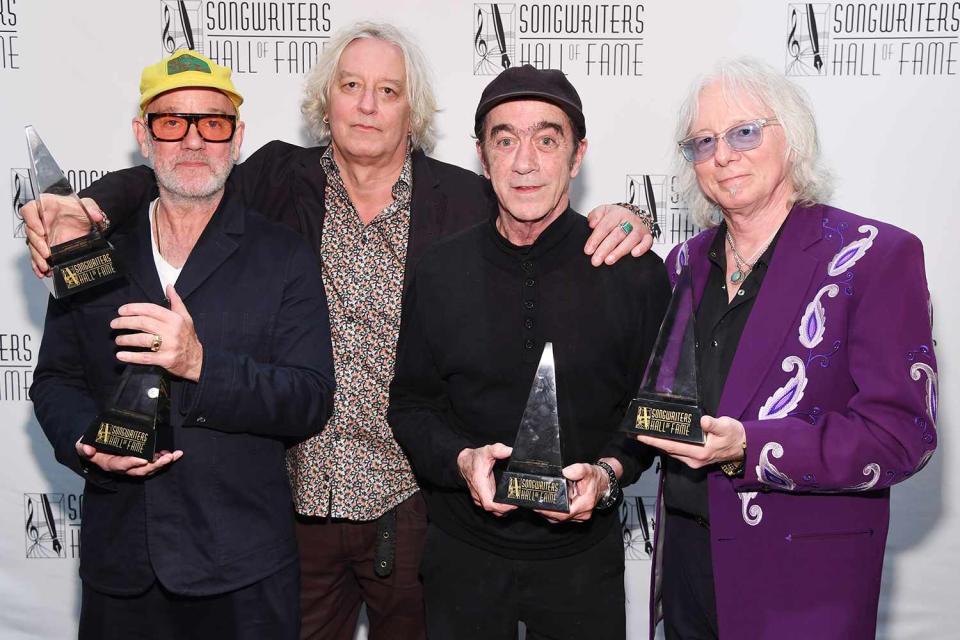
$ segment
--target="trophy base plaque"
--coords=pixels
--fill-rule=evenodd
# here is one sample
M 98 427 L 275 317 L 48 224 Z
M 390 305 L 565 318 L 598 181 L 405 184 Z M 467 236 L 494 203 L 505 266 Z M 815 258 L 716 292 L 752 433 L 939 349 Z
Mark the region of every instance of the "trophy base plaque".
M 136 457 L 151 462 L 158 451 L 174 451 L 172 429 L 169 422 L 169 393 L 168 382 L 162 369 L 156 366 L 128 365 L 122 375 L 110 406 L 90 425 L 80 442 L 94 447 L 99 451 L 110 454 Z
M 621 430 L 633 435 L 642 435 L 703 445 L 706 439 L 699 422 L 703 412 L 697 405 L 686 398 L 666 395 L 641 394 L 632 400 L 621 425 Z
M 152 461 L 157 451 L 172 450 L 172 443 L 165 429 L 155 424 L 153 419 L 145 416 L 138 416 L 115 410 L 107 410 L 93 422 L 82 438 L 82 443 L 95 447 L 100 452 L 124 456 L 130 456 Z
M 563 476 L 560 468 L 542 468 L 537 471 L 530 469 L 518 470 L 519 467 L 532 465 L 512 464 L 500 476 L 494 498 L 494 502 L 535 509 L 569 513 L 569 501 L 567 489 L 567 480 Z
M 53 294 L 55 298 L 60 298 L 121 277 L 121 270 L 112 245 L 97 232 L 56 246 L 51 249 L 50 261 L 53 280 Z

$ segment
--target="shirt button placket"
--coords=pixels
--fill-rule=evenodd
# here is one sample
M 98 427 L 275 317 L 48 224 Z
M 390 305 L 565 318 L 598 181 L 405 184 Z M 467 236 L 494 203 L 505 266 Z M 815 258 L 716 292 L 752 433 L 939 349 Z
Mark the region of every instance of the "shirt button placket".
M 536 265 L 533 260 L 526 258 L 520 262 L 521 272 L 521 323 L 522 347 L 522 360 L 526 362 L 534 362 L 539 360 L 535 349 L 537 341 L 535 328 L 537 324 L 536 315 L 538 304 L 538 287 Z

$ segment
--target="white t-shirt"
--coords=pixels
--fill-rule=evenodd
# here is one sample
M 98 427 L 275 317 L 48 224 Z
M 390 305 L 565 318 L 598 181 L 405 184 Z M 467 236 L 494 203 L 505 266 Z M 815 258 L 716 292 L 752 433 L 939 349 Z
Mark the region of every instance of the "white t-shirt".
M 155 223 L 156 210 L 159 202 L 159 198 L 153 201 L 149 209 L 149 220 L 151 232 L 151 244 L 153 257 L 158 274 L 162 289 L 166 295 L 166 287 L 171 284 L 175 284 L 182 270 L 182 267 L 178 268 L 171 265 L 163 258 L 159 251 L 154 231 L 156 222 Z

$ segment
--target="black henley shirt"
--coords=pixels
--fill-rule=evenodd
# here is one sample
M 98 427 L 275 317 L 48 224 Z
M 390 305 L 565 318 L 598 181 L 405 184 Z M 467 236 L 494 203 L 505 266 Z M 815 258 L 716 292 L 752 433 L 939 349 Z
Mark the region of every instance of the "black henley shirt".
M 628 402 L 636 391 L 670 296 L 664 264 L 652 251 L 637 259 L 628 257 L 611 266 L 593 267 L 582 249 L 590 233 L 586 219 L 569 208 L 528 247 L 513 246 L 495 229 L 495 217 L 433 246 L 417 266 L 403 308 L 395 377 L 392 385 L 388 416 L 395 435 L 408 454 L 428 502 L 430 521 L 452 536 L 508 558 L 543 559 L 570 555 L 592 546 L 617 523 L 617 509 L 594 513 L 587 523 L 552 524 L 535 512 L 521 508 L 500 519 L 475 506 L 458 471 L 457 456 L 461 450 L 498 442 L 513 444 L 545 341 L 553 342 L 556 367 L 558 407 L 564 465 L 615 456 L 624 467 L 622 484 L 631 484 L 653 459 L 655 453 L 617 431 Z

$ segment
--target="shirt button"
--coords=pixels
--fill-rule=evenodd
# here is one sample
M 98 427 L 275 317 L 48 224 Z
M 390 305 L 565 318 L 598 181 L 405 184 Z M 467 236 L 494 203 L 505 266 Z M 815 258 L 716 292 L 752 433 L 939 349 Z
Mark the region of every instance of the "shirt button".
M 526 287 L 533 287 L 536 283 L 535 279 L 531 278 L 527 278 L 524 283 Z
M 528 272 L 532 271 L 534 266 L 532 261 L 526 260 L 528 261 L 523 261 L 521 266 L 524 271 Z
M 528 329 L 532 329 L 534 325 L 534 320 L 530 318 L 526 318 L 524 322 L 524 326 Z
M 717 252 L 715 251 L 711 251 L 710 253 L 710 257 L 715 258 L 717 257 Z
M 523 304 L 524 308 L 528 310 L 533 310 L 535 307 L 535 302 L 531 300 L 525 300 Z
M 700 344 L 699 341 L 695 341 L 695 348 L 700 348 Z
M 197 418 L 196 422 L 199 424 L 204 424 L 206 421 L 205 417 L 201 416 Z
M 713 342 L 712 340 L 712 345 L 715 349 L 716 348 L 719 346 L 718 341 L 714 340 Z
M 738 296 L 742 296 L 745 295 L 745 291 L 742 289 L 740 289 L 737 293 Z
M 525 341 L 524 345 L 525 349 L 530 350 L 534 349 L 534 341 L 531 339 L 529 339 Z

